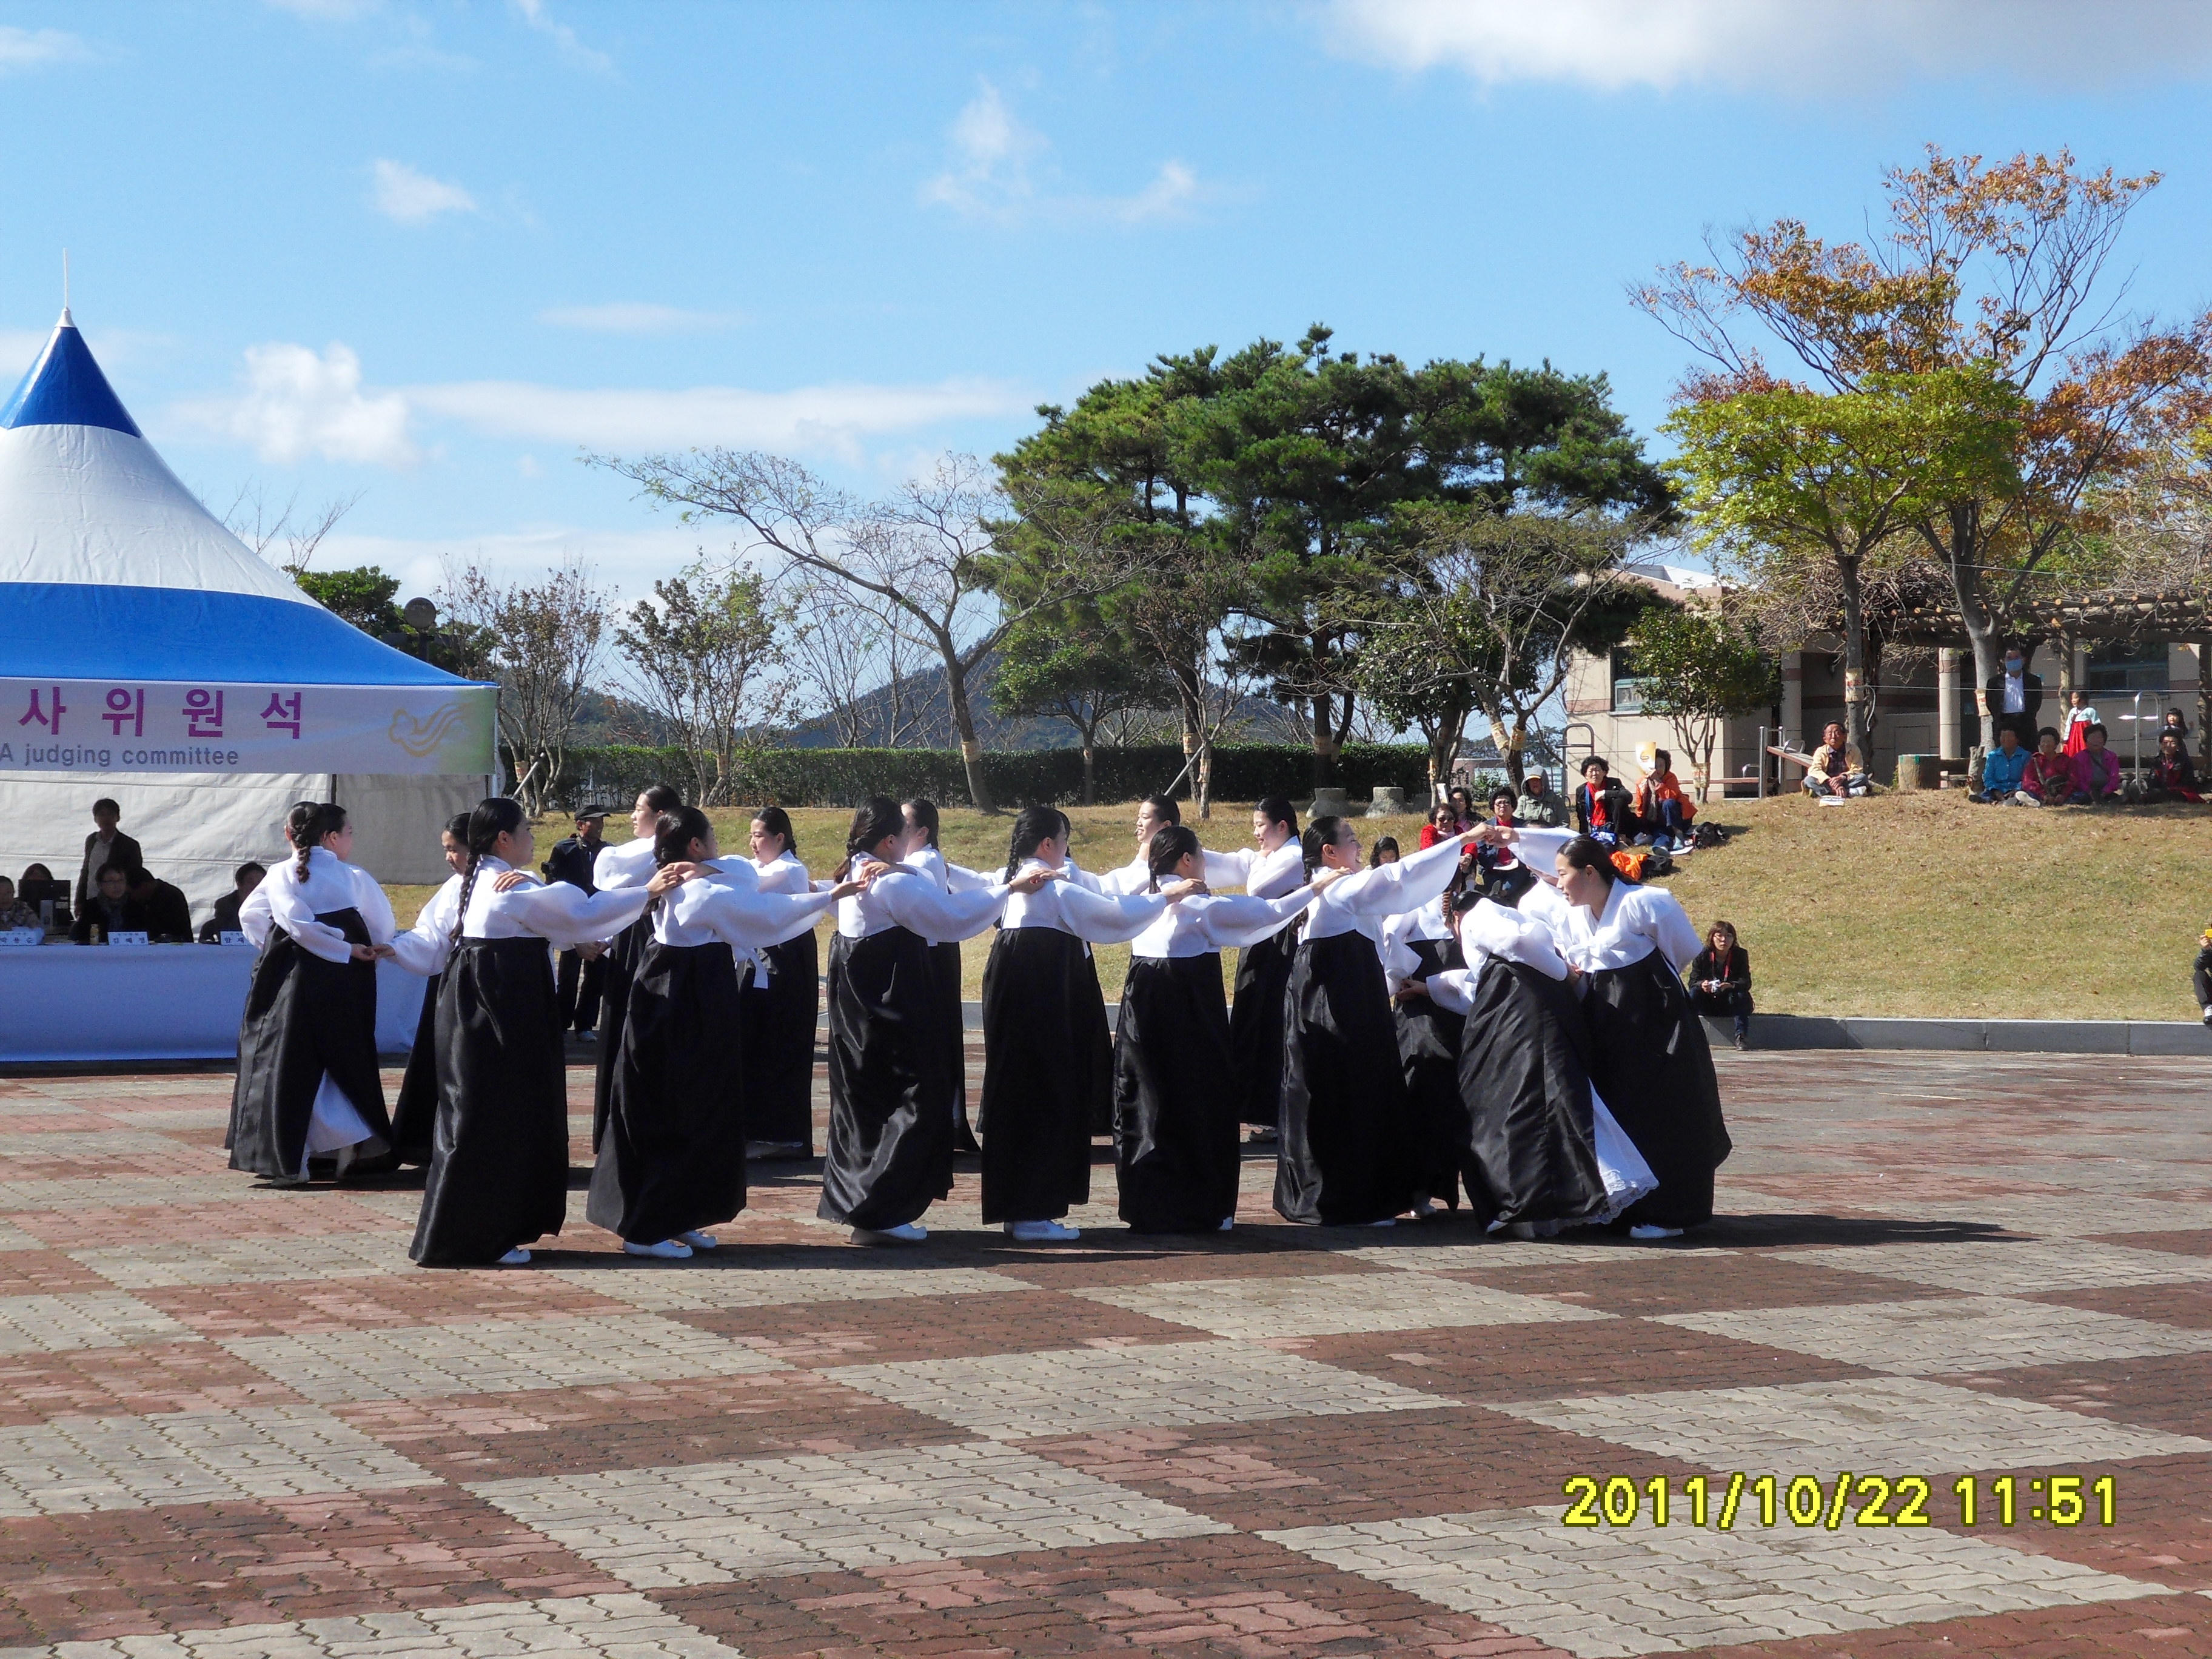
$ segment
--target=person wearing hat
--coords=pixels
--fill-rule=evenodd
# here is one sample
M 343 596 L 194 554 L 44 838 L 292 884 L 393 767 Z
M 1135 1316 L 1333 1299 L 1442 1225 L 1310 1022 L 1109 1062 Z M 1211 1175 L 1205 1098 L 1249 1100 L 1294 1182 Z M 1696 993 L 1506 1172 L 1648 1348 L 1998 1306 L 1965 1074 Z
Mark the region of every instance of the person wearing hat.
M 1540 770 L 1528 774 L 1514 809 L 1514 822 L 1524 827 L 1554 829 L 1564 827 L 1568 814 L 1562 796 L 1549 788 L 1547 775 Z
M 564 1030 L 574 1030 L 584 1042 L 595 1042 L 603 974 L 597 948 L 588 946 L 589 955 L 580 950 L 566 950 L 560 953 L 556 988 L 557 1003 Z M 593 802 L 576 811 L 574 835 L 557 842 L 542 868 L 548 883 L 566 882 L 589 894 L 594 893 L 593 863 L 603 845 L 603 827 L 611 808 Z

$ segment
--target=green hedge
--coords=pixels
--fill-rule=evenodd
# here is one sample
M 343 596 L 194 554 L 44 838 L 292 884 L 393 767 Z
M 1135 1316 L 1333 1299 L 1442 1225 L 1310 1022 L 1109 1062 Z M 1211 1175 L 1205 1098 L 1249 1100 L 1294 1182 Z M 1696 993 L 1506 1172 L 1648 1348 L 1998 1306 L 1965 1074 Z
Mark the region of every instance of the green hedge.
M 795 749 L 769 750 L 748 766 L 741 794 L 746 801 L 797 806 L 851 805 L 869 794 L 927 797 L 946 805 L 970 805 L 963 760 L 957 750 Z M 572 807 L 589 797 L 626 803 L 649 783 L 687 776 L 683 751 L 632 746 L 572 750 L 556 799 Z M 1250 801 L 1272 793 L 1304 799 L 1312 795 L 1313 754 L 1297 745 L 1223 745 L 1214 750 L 1213 796 L 1226 801 Z M 1075 749 L 987 752 L 984 772 L 1000 805 L 1074 804 L 1082 797 L 1082 756 Z M 1338 759 L 1339 784 L 1353 797 L 1368 798 L 1377 785 L 1401 787 L 1416 807 L 1426 797 L 1426 750 L 1419 744 L 1351 744 Z M 1164 789 L 1183 767 L 1180 746 L 1170 744 L 1097 751 L 1097 799 L 1105 802 L 1127 800 Z M 1188 779 L 1174 790 L 1183 799 L 1194 793 Z

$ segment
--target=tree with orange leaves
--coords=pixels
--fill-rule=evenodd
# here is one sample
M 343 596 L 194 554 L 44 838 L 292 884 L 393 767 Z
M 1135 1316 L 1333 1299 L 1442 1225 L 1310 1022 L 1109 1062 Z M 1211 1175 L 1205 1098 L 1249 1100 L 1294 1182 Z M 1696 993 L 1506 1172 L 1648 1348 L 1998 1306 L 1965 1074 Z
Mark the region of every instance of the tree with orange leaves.
M 2173 326 L 2123 313 L 2126 284 L 2106 269 L 2130 210 L 2160 178 L 2083 170 L 2066 149 L 1986 165 L 1979 155 L 1949 156 L 1930 145 L 1923 167 L 1892 169 L 1883 180 L 1889 222 L 1869 244 L 1826 242 L 1791 218 L 1741 233 L 1704 264 L 1676 264 L 1632 293 L 1635 301 L 1705 359 L 1680 388 L 1685 404 L 1701 404 L 1784 387 L 1856 395 L 1906 377 L 1966 372 L 2009 387 L 2017 399 L 2007 421 L 2009 466 L 1975 468 L 1966 488 L 1937 492 L 1916 515 L 1911 530 L 1947 574 L 1981 684 L 2000 672 L 2012 612 L 2030 583 L 2084 533 L 2102 530 L 2099 490 L 2151 465 L 2212 414 L 2212 313 Z M 1761 331 L 1796 359 L 1809 380 L 1797 383 L 1769 369 L 1754 337 Z M 1993 720 L 1984 709 L 1984 742 L 1994 742 Z

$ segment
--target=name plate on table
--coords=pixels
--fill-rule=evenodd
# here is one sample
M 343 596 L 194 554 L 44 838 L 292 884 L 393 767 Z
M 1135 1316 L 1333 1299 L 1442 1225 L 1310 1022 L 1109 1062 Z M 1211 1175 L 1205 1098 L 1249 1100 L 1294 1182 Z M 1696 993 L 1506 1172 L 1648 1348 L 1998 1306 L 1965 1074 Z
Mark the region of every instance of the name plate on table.
M 240 931 L 223 931 L 218 933 L 216 941 L 221 945 L 243 945 L 248 943 L 246 935 Z
M 20 947 L 42 945 L 45 939 L 44 930 L 38 927 L 0 929 L 0 947 Z
M 106 942 L 112 945 L 148 945 L 150 942 L 149 933 L 142 930 L 133 931 L 117 930 L 107 933 Z

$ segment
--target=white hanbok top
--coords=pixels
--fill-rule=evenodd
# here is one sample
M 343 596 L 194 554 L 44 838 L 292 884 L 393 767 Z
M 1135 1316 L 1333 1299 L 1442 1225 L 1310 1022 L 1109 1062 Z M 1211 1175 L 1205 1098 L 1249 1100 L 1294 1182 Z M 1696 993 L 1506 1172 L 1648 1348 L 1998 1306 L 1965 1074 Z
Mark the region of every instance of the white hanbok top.
M 1454 925 L 1441 914 L 1437 901 L 1385 919 L 1378 933 L 1378 949 L 1388 981 L 1394 992 L 1420 973 L 1421 958 L 1411 946 L 1413 940 L 1446 941 L 1457 936 Z
M 1533 968 L 1557 981 L 1566 979 L 1570 965 L 1556 947 L 1551 927 L 1541 917 L 1485 898 L 1462 915 L 1457 929 L 1467 967 L 1430 975 L 1425 981 L 1429 995 L 1442 1007 L 1462 1015 L 1470 1014 L 1480 977 L 1492 960 L 1514 962 Z M 1549 891 L 1540 886 L 1522 899 L 1524 906 L 1535 891 Z
M 1433 903 L 1449 886 L 1459 862 L 1466 837 L 1455 835 L 1394 863 L 1374 866 L 1341 877 L 1322 891 L 1305 927 L 1305 939 L 1310 941 L 1358 932 L 1379 945 L 1379 928 L 1385 919 Z
M 1283 924 L 1313 903 L 1316 895 L 1312 887 L 1303 885 L 1276 899 L 1212 894 L 1195 895 L 1170 905 L 1132 940 L 1132 956 L 1152 960 L 1188 957 L 1256 944 L 1279 931 Z
M 787 850 L 768 860 L 749 859 L 744 861 L 756 872 L 759 890 L 765 893 L 802 894 L 812 890 L 813 884 L 808 868 L 794 855 Z
M 326 848 L 317 846 L 310 850 L 307 877 L 298 876 L 296 858 L 288 859 L 270 871 L 249 900 L 259 898 L 269 922 L 288 933 L 301 948 L 328 962 L 350 961 L 352 946 L 338 929 L 314 920 L 318 915 L 353 908 L 361 915 L 372 944 L 388 943 L 398 928 L 387 898 L 372 874 L 341 860 Z
M 611 936 L 642 914 L 650 897 L 642 884 L 592 895 L 568 883 L 543 884 L 534 876 L 503 893 L 496 889 L 496 878 L 512 867 L 495 856 L 482 857 L 463 923 L 463 937 L 491 939 L 532 937 L 544 939 L 550 948 L 564 950 Z M 441 912 L 444 925 L 427 932 L 422 922 L 441 908 L 434 897 L 415 928 L 395 935 L 391 941 L 401 966 L 422 976 L 442 972 L 452 949 L 453 915 L 465 877 L 452 876 L 438 897 L 452 895 Z
M 600 892 L 647 884 L 655 872 L 655 836 L 641 836 L 623 843 L 604 846 L 593 860 L 593 883 Z
M 1611 884 L 1603 909 L 1595 915 L 1583 908 L 1568 904 L 1555 889 L 1541 884 L 1523 897 L 1522 908 L 1548 926 L 1558 950 L 1569 962 L 1586 973 L 1626 968 L 1658 951 L 1671 969 L 1678 972 L 1696 957 L 1703 942 L 1679 901 L 1664 890 L 1617 879 Z
M 1034 894 L 1009 893 L 1000 926 L 1003 931 L 1041 927 L 1073 935 L 1086 944 L 1126 942 L 1136 938 L 1171 902 L 1157 893 L 1127 895 L 1109 894 L 1095 890 L 1096 878 L 1065 864 L 1058 878 L 1049 881 Z M 1034 859 L 1024 864 L 1017 876 L 1026 876 L 1047 866 Z
M 1224 852 L 1200 848 L 1205 865 L 1205 879 L 1209 887 L 1229 887 L 1245 884 L 1258 854 L 1251 850 Z M 1148 891 L 1153 881 L 1146 854 L 1141 848 L 1131 862 L 1095 878 L 1102 892 L 1125 895 Z M 1286 887 L 1259 896 L 1277 896 L 1304 884 L 1302 859 L 1295 840 L 1288 844 L 1291 854 L 1291 866 L 1297 872 Z
M 938 848 L 924 844 L 905 855 L 901 863 L 933 882 L 942 893 L 965 894 L 988 890 L 992 885 L 992 878 L 965 867 L 950 864 Z M 953 942 L 971 936 L 971 933 L 958 933 L 941 936 L 916 928 L 932 946 Z
M 726 942 L 739 960 L 758 963 L 757 952 L 807 933 L 834 902 L 828 891 L 769 892 L 762 890 L 757 870 L 750 860 L 731 860 L 735 868 L 708 866 L 709 874 L 682 884 L 663 897 L 649 915 L 655 941 L 667 947 L 686 947 Z
M 896 927 L 905 928 L 931 943 L 957 941 L 981 933 L 998 918 L 1010 890 L 1006 883 L 996 883 L 974 891 L 947 893 L 927 872 L 908 864 L 883 866 L 865 892 L 840 900 L 837 906 L 837 931 L 848 939 L 866 938 Z

